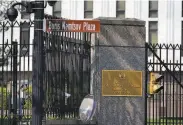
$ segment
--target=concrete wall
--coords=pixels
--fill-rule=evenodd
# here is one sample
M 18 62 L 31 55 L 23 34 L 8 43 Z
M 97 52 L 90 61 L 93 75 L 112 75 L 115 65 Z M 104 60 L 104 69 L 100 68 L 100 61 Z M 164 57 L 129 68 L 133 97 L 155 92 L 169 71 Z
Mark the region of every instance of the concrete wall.
M 101 74 L 102 70 L 139 70 L 144 71 L 145 67 L 145 47 L 144 49 L 145 41 L 145 22 L 140 20 L 132 19 L 119 20 L 115 18 L 98 18 L 101 22 L 101 32 L 95 36 L 96 38 L 93 44 L 95 43 L 95 47 L 93 47 L 92 61 L 93 91 L 95 98 L 97 102 L 96 119 L 99 125 L 144 125 L 145 96 L 139 97 L 106 97 L 102 96 L 101 86 L 102 82 Z M 143 90 L 143 96 L 144 94 L 144 89 Z M 144 76 L 143 79 L 144 81 Z M 143 86 L 144 87 L 144 83 Z

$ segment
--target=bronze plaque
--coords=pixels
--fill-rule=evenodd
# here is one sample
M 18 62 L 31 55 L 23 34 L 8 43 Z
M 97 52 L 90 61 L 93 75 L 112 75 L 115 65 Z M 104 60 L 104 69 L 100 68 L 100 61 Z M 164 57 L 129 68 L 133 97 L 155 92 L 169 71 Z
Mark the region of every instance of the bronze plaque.
M 102 96 L 142 96 L 142 71 L 124 70 L 102 70 Z

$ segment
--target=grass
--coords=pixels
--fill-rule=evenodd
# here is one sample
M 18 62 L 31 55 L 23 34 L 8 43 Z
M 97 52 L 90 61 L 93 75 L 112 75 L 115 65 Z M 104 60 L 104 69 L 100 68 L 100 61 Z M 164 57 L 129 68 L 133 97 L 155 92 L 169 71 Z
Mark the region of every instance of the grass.
M 7 116 L 3 116 L 3 117 L 2 119 L 0 115 L 0 125 L 12 125 L 13 121 L 13 116 L 11 116 L 8 118 Z M 31 121 L 32 116 L 30 115 L 25 115 L 27 116 L 23 116 L 22 119 L 19 119 L 18 116 L 16 121 L 19 122 L 17 123 L 22 122 L 26 124 L 26 125 L 30 125 L 29 124 Z M 64 117 L 66 118 L 60 118 L 52 116 L 47 116 L 46 120 L 49 120 L 47 121 L 52 120 L 66 120 L 67 119 L 72 120 L 76 120 L 79 118 L 70 118 Z
M 0 125 L 12 125 L 13 123 L 13 119 L 2 118 L 4 119 L 0 119 Z M 26 123 L 26 125 L 29 125 L 30 119 L 23 119 L 21 120 L 16 120 L 19 124 L 19 122 Z
M 31 116 L 27 116 L 29 117 L 24 117 L 20 120 L 18 119 L 16 120 L 18 124 L 19 125 L 23 124 L 28 125 L 32 125 L 31 118 Z M 51 123 L 54 123 L 55 120 L 57 124 L 58 120 L 63 120 L 67 121 L 67 119 L 72 120 L 80 120 L 77 118 L 73 119 L 75 118 L 64 118 L 64 119 L 52 117 L 51 116 L 47 117 L 46 123 L 47 122 L 51 121 Z M 9 118 L 9 119 L 6 117 L 2 118 L 0 118 L 0 125 L 13 125 L 13 118 Z M 43 122 L 45 122 L 44 119 Z M 19 124 L 20 123 L 22 124 Z
M 183 119 L 179 119 L 173 118 L 175 119 L 170 118 L 172 119 L 168 118 L 166 119 L 148 119 L 147 121 L 147 125 L 183 125 Z
M 168 119 L 148 119 L 147 121 L 147 125 L 183 125 L 183 119 L 178 119 L 178 121 L 175 117 L 175 119 L 170 119 L 166 118 Z M 10 125 L 12 123 L 12 119 L 9 119 L 6 117 L 2 119 L 0 117 L 0 125 Z M 21 121 L 22 122 L 26 122 L 24 123 L 29 122 L 30 122 L 31 116 L 29 117 L 23 117 Z M 59 119 L 52 117 L 48 117 L 47 120 L 61 120 L 58 118 Z

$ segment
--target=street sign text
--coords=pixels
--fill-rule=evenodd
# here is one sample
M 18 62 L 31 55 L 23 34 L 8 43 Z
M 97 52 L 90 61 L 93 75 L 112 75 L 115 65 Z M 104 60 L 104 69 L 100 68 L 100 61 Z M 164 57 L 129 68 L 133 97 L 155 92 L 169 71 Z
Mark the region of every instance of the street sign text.
M 100 32 L 100 21 L 96 20 L 64 20 L 58 19 L 54 19 L 52 20 L 46 20 L 46 30 L 47 32 L 56 31 L 77 32 Z

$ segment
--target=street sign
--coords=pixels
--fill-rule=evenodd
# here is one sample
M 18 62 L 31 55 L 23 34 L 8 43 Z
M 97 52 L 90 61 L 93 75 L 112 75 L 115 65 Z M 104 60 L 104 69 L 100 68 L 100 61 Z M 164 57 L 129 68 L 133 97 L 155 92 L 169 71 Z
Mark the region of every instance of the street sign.
M 71 20 L 55 19 L 49 19 L 47 20 L 46 21 L 46 30 L 47 32 L 56 31 L 74 32 L 100 32 L 100 21 L 98 20 Z
M 123 70 L 103 70 L 102 73 L 102 96 L 142 96 L 142 71 Z

